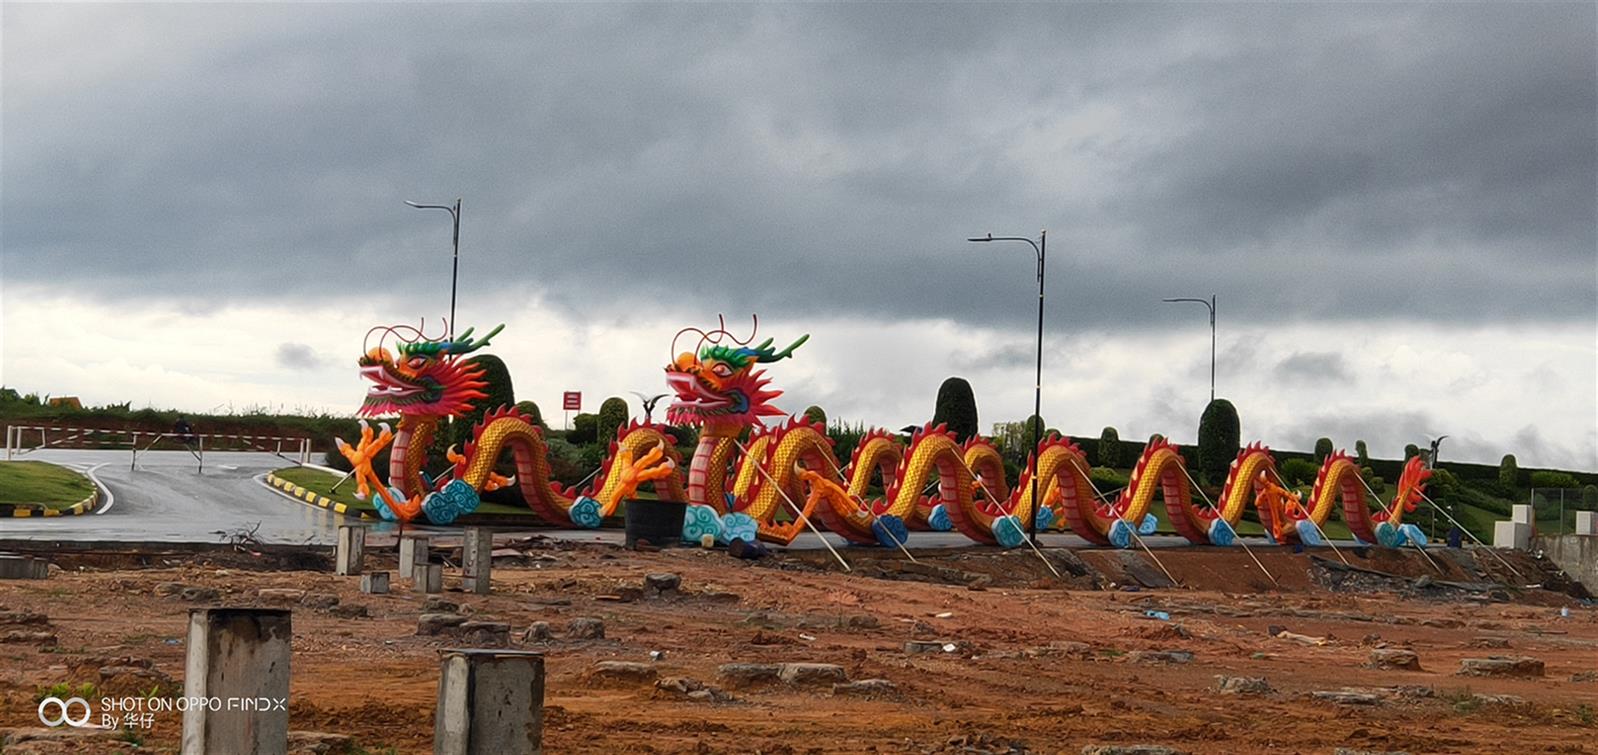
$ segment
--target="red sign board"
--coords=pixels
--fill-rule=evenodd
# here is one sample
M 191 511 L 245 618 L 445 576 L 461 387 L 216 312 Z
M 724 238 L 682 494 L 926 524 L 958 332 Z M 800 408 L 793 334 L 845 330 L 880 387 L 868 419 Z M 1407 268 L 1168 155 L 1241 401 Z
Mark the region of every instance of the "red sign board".
M 581 392 L 575 391 L 567 391 L 563 393 L 563 410 L 570 411 L 581 411 Z

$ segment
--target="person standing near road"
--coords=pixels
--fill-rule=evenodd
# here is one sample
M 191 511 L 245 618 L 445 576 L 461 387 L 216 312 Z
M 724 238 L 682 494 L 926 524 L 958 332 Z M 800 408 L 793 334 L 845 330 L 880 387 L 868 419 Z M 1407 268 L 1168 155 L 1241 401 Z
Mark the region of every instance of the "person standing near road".
M 195 441 L 194 432 L 192 427 L 187 418 L 179 414 L 174 425 L 173 431 L 185 445 L 194 445 Z

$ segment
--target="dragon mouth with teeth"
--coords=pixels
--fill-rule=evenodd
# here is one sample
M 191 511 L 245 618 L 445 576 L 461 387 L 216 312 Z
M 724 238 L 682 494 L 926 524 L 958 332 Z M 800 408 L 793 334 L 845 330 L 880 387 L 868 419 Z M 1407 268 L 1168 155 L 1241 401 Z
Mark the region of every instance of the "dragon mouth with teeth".
M 727 427 L 757 424 L 762 416 L 779 416 L 785 413 L 768 402 L 781 395 L 781 391 L 766 390 L 770 380 L 755 366 L 786 358 L 809 337 L 805 335 L 780 352 L 773 350 L 771 339 L 751 348 L 746 341 L 723 345 L 718 341 L 727 335 L 724 327 L 707 334 L 698 330 L 702 338 L 698 353 L 683 351 L 665 368 L 667 384 L 677 398 L 668 408 L 667 419 L 670 424 Z
M 496 329 L 478 342 L 471 339 L 471 328 L 453 340 L 418 340 L 399 344 L 395 353 L 380 344 L 365 353 L 359 361 L 361 377 L 371 383 L 358 414 L 365 417 L 400 416 L 440 418 L 468 412 L 476 401 L 486 398 L 483 368 L 462 359 L 500 331 Z

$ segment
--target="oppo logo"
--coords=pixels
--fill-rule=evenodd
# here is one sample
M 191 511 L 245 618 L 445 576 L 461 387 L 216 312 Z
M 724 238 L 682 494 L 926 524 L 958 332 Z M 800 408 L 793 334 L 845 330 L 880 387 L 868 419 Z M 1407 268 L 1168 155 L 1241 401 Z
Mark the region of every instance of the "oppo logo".
M 80 697 L 73 697 L 64 701 L 54 696 L 44 698 L 39 704 L 37 713 L 40 722 L 50 727 L 58 727 L 65 724 L 75 728 L 86 726 L 90 719 L 91 713 L 88 701 Z M 71 717 L 75 706 L 81 706 L 82 715 L 78 718 Z M 55 715 L 51 716 L 51 710 Z

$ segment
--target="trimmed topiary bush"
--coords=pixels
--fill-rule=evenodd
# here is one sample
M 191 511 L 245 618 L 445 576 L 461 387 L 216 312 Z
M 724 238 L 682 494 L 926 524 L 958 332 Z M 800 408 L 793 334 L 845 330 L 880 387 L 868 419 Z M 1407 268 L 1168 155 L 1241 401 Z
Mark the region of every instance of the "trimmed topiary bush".
M 626 401 L 618 397 L 609 397 L 602 403 L 597 417 L 596 430 L 596 440 L 602 445 L 608 446 L 611 441 L 615 440 L 618 429 L 626 425 L 629 418 L 629 410 Z
M 1364 440 L 1357 440 L 1355 445 L 1356 457 L 1357 463 L 1362 467 L 1369 465 L 1369 460 L 1367 444 Z
M 937 395 L 932 425 L 946 424 L 949 430 L 962 442 L 977 434 L 979 430 L 977 407 L 971 386 L 965 379 L 958 377 L 951 377 L 942 382 Z
M 1098 465 L 1103 467 L 1114 468 L 1121 466 L 1120 451 L 1120 441 L 1117 430 L 1113 427 L 1105 427 L 1101 433 L 1097 449 Z
M 1410 459 L 1420 455 L 1420 450 L 1418 446 L 1412 443 L 1406 445 L 1404 451 L 1404 461 L 1406 462 Z
M 1565 472 L 1541 471 L 1535 471 L 1530 474 L 1531 486 L 1538 488 L 1575 488 L 1579 486 L 1579 482 L 1571 475 Z
M 1207 481 L 1214 482 L 1224 479 L 1229 465 L 1236 457 L 1240 448 L 1240 422 L 1235 408 L 1227 399 L 1216 399 L 1211 401 L 1202 414 L 1198 436 L 1199 467 Z
M 598 416 L 590 413 L 579 413 L 572 418 L 572 428 L 567 434 L 566 440 L 573 445 L 580 446 L 594 443 L 597 437 L 597 428 Z
M 455 420 L 452 427 L 442 426 L 438 435 L 443 447 L 453 444 L 462 449 L 472 437 L 473 429 L 490 410 L 515 405 L 513 384 L 508 369 L 501 359 L 491 354 L 479 354 L 468 359 L 466 365 L 480 367 L 483 371 L 482 379 L 486 384 L 482 391 L 487 397 L 476 401 L 473 409 Z
M 1290 458 L 1283 461 L 1280 466 L 1279 471 L 1282 478 L 1294 486 L 1312 484 L 1315 480 L 1319 470 L 1319 465 L 1299 458 Z
M 1331 439 L 1323 437 L 1315 441 L 1314 452 L 1315 464 L 1323 463 L 1326 458 L 1334 453 L 1334 445 Z
M 1518 469 L 1516 459 L 1513 454 L 1507 454 L 1502 457 L 1499 467 L 1498 479 L 1500 484 L 1505 487 L 1512 487 L 1516 485 L 1518 480 Z
M 827 423 L 827 416 L 824 410 L 817 406 L 813 405 L 806 408 L 803 413 L 803 417 L 807 420 L 813 423 L 818 423 L 825 427 Z
M 545 429 L 549 429 L 544 420 L 540 409 L 537 404 L 531 401 L 520 401 L 515 404 L 515 408 L 523 415 L 529 418 L 536 425 Z

